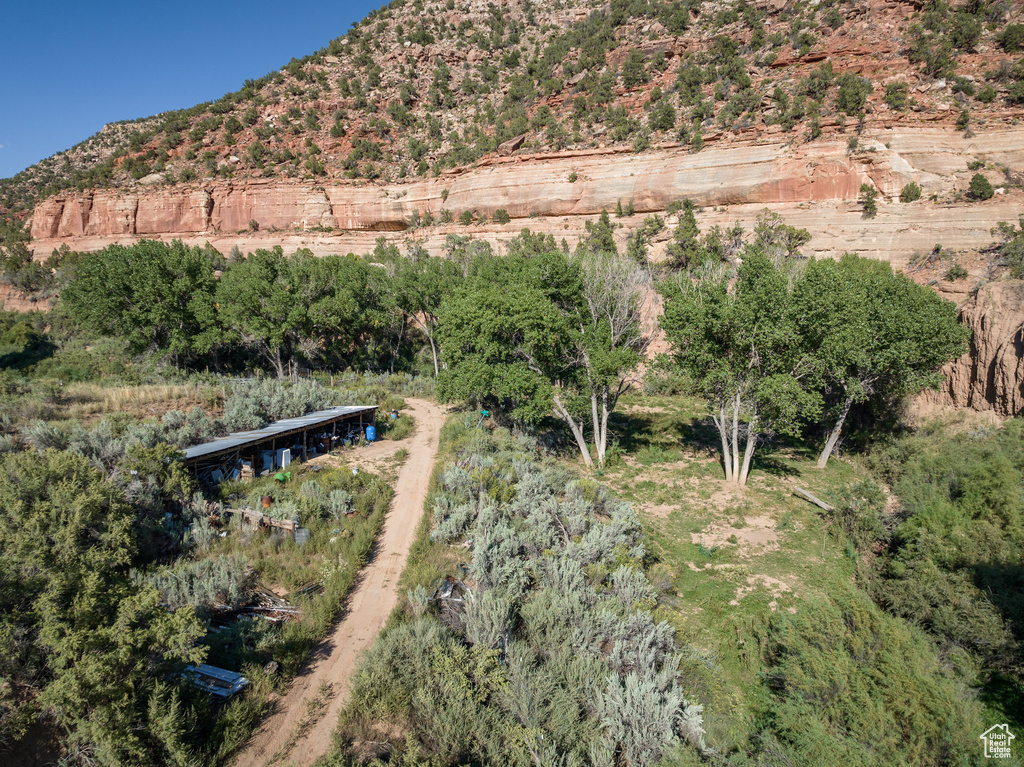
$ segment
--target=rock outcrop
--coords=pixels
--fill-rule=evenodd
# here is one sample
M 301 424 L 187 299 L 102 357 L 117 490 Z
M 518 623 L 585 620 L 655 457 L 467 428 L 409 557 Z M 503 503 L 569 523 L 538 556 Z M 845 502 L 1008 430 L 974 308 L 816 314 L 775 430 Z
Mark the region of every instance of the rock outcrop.
M 924 394 L 926 402 L 943 405 L 995 411 L 998 415 L 1013 416 L 1024 411 L 1024 281 L 1010 280 L 986 284 L 960 308 L 960 318 L 972 331 L 968 352 L 942 369 L 946 378 L 941 391 Z
M 913 180 L 940 199 L 965 188 L 971 175 L 966 164 L 975 160 L 1017 168 L 1024 166 L 1024 131 L 992 131 L 970 138 L 941 127 L 902 127 L 894 125 L 862 136 L 853 152 L 844 136 L 793 146 L 769 136 L 721 146 L 709 135 L 707 148 L 698 153 L 671 146 L 637 154 L 619 149 L 489 158 L 473 166 L 414 183 L 381 185 L 335 181 L 323 184 L 273 179 L 253 179 L 131 190 L 96 190 L 82 194 L 61 194 L 36 206 L 31 229 L 38 258 L 63 243 L 75 250 L 91 250 L 141 237 L 170 238 L 240 247 L 301 244 L 317 253 L 360 251 L 377 236 L 404 237 L 413 214 L 471 211 L 485 219 L 504 208 L 514 220 L 511 225 L 478 227 L 474 232 L 455 224 L 417 229 L 428 250 L 439 250 L 448 233 L 471 234 L 498 242 L 525 226 L 571 239 L 582 230 L 586 218 L 631 202 L 637 215 L 664 211 L 671 202 L 689 197 L 704 208 L 701 225 L 749 223 L 767 206 L 814 235 L 808 252 L 830 257 L 852 250 L 902 266 L 914 255 L 940 242 L 948 248 L 976 248 L 990 241 L 989 231 L 1000 220 L 1015 220 L 1021 203 L 1015 194 L 1002 195 L 984 204 L 939 204 L 925 200 L 906 206 L 895 201 L 904 185 Z M 874 220 L 863 220 L 857 200 L 861 183 L 870 183 L 887 202 Z
M 0 283 L 0 310 L 9 311 L 29 312 L 36 310 L 45 311 L 50 308 L 49 304 L 44 300 L 40 300 L 33 296 L 27 296 L 16 289 L 6 284 Z

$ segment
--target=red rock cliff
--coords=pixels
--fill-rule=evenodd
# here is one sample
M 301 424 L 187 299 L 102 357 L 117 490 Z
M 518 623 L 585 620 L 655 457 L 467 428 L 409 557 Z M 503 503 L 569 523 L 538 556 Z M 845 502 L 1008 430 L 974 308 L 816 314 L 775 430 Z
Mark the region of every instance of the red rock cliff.
M 967 186 L 967 161 L 978 160 L 1015 167 L 1024 166 L 1024 131 L 991 131 L 970 139 L 942 127 L 903 127 L 894 125 L 861 136 L 857 151 L 850 152 L 845 136 L 794 146 L 769 136 L 728 145 L 724 136 L 697 154 L 675 147 L 636 154 L 616 149 L 494 158 L 440 177 L 406 184 L 374 185 L 338 181 L 304 182 L 285 180 L 210 181 L 188 185 L 58 195 L 36 206 L 31 229 L 38 258 L 64 242 L 75 250 L 90 250 L 140 237 L 180 238 L 192 242 L 210 241 L 225 250 L 231 247 L 305 246 L 317 253 L 363 251 L 376 233 L 403 232 L 414 213 L 449 211 L 456 217 L 468 209 L 485 218 L 503 207 L 514 220 L 508 231 L 515 234 L 522 226 L 571 238 L 583 229 L 583 218 L 632 202 L 637 214 L 664 211 L 670 203 L 687 197 L 706 207 L 701 225 L 753 220 L 763 207 L 770 207 L 813 234 L 810 250 L 824 256 L 855 250 L 902 266 L 913 254 L 941 242 L 948 248 L 978 247 L 990 241 L 989 230 L 999 220 L 1014 220 L 1021 200 L 1011 193 L 982 204 L 939 205 L 925 200 L 910 206 L 894 202 L 903 186 L 912 180 L 941 198 Z M 500 242 L 504 228 L 471 232 L 455 224 L 417 230 L 429 251 L 439 249 L 448 233 L 471 234 Z M 857 200 L 862 182 L 876 187 L 883 202 L 876 220 L 863 220 Z M 251 221 L 258 225 L 258 235 L 249 234 Z

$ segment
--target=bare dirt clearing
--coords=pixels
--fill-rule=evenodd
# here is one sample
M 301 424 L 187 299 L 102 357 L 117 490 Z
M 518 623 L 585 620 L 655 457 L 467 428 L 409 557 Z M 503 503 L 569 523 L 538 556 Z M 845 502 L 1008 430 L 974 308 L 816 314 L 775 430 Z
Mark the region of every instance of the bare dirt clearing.
M 349 467 L 381 474 L 393 474 L 395 469 L 395 457 L 399 450 L 403 449 L 410 451 L 413 442 L 417 436 L 415 431 L 413 435 L 402 440 L 384 440 L 360 447 L 347 449 L 343 452 L 323 455 L 310 460 L 309 464 L 313 466 L 319 465 L 333 468 L 342 467 Z M 420 425 L 417 420 L 417 432 Z
M 760 554 L 779 549 L 778 537 L 776 521 L 771 515 L 754 516 L 732 523 L 718 521 L 714 522 L 703 531 L 698 533 L 691 533 L 692 542 L 709 548 L 722 546 L 732 543 L 737 543 L 737 555 L 741 557 L 749 557 L 756 553 Z
M 399 471 L 393 501 L 370 561 L 361 572 L 358 583 L 349 598 L 342 618 L 331 635 L 315 648 L 310 662 L 292 683 L 286 695 L 274 701 L 274 711 L 248 741 L 234 762 L 237 767 L 253 767 L 277 764 L 310 765 L 329 750 L 333 731 L 345 702 L 353 673 L 360 655 L 374 640 L 397 602 L 397 583 L 406 561 L 424 505 L 430 475 L 436 457 L 440 430 L 445 418 L 443 407 L 427 401 L 409 398 L 408 402 L 416 422 L 415 434 L 405 440 L 366 447 L 377 456 L 365 455 L 363 460 L 383 460 L 404 446 L 410 455 Z

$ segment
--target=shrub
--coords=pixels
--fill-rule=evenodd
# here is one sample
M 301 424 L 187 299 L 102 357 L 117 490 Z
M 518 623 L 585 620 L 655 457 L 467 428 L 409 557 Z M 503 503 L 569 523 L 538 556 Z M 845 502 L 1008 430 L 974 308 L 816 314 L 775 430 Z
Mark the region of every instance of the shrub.
M 623 84 L 627 89 L 633 88 L 637 86 L 648 82 L 650 78 L 647 72 L 643 56 L 639 48 L 633 47 L 630 51 L 622 67 L 621 73 Z
M 193 562 L 183 561 L 170 568 L 163 569 L 144 576 L 136 574 L 136 581 L 141 585 L 154 586 L 161 594 L 162 600 L 172 611 L 187 606 L 195 607 L 201 616 L 206 617 L 219 602 L 233 606 L 240 604 L 255 581 L 255 574 L 247 558 L 239 554 L 230 554 Z
M 415 430 L 415 423 L 414 419 L 411 415 L 405 414 L 399 417 L 397 421 L 393 422 L 385 434 L 388 439 L 397 440 L 403 439 L 411 435 Z
M 816 112 L 812 114 L 808 123 L 808 140 L 815 140 L 821 137 L 822 133 L 822 128 L 820 115 Z
M 315 154 L 311 154 L 304 164 L 305 168 L 314 176 L 326 176 L 326 170 L 323 164 Z
M 885 507 L 885 496 L 880 487 L 869 480 L 863 480 L 855 483 L 842 491 L 833 510 L 829 514 L 830 518 L 857 549 L 869 550 L 880 541 L 885 541 L 887 534 L 882 521 Z
M 952 21 L 949 31 L 949 39 L 956 49 L 962 51 L 972 51 L 981 35 L 981 21 L 972 14 L 965 12 L 959 12 L 952 15 Z
M 860 200 L 862 205 L 863 215 L 864 218 L 874 218 L 877 214 L 877 191 L 871 184 L 863 183 L 860 188 Z
M 902 188 L 900 195 L 900 201 L 903 203 L 909 203 L 914 202 L 920 199 L 922 195 L 922 190 L 919 184 L 913 181 L 911 181 Z
M 1024 24 L 1015 23 L 1013 24 L 1008 24 L 1000 34 L 996 38 L 997 42 L 1002 46 L 1004 50 L 1010 53 L 1018 52 L 1024 49 Z
M 993 86 L 987 84 L 978 91 L 977 97 L 978 101 L 987 104 L 993 102 L 996 96 L 996 92 Z
M 645 129 L 639 131 L 635 137 L 631 147 L 634 152 L 643 152 L 650 148 L 650 133 Z
M 969 274 L 968 271 L 958 262 L 954 262 L 952 266 L 947 271 L 944 276 L 944 279 L 948 281 L 955 281 L 968 278 Z
M 233 431 L 257 429 L 274 420 L 299 416 L 331 406 L 334 396 L 314 380 L 303 379 L 295 383 L 270 379 L 262 381 L 237 383 L 225 401 L 223 422 L 227 428 Z
M 994 190 L 991 184 L 985 176 L 980 173 L 976 173 L 971 180 L 968 191 L 968 197 L 973 200 L 978 201 L 983 201 L 992 198 L 994 194 Z
M 954 45 L 946 35 L 928 35 L 916 24 L 910 31 L 910 46 L 909 57 L 911 62 L 921 64 L 922 71 L 926 74 L 935 78 L 952 76 L 956 68 L 956 59 Z
M 474 417 L 446 424 L 441 440 L 450 447 L 449 465 L 440 474 L 430 504 L 436 526 L 430 537 L 434 561 L 453 562 L 443 542 L 472 538 L 471 593 L 466 593 L 464 607 L 429 600 L 435 590 L 410 582 L 410 610 L 372 647 L 354 681 L 353 703 L 341 726 L 354 735 L 366 718 L 406 723 L 405 754 L 445 765 L 469 760 L 526 767 L 536 763 L 612 763 L 617 752 L 635 764 L 650 764 L 675 743 L 702 744 L 702 709 L 686 700 L 679 682 L 673 628 L 651 617 L 657 594 L 641 568 L 644 553 L 636 514 L 591 481 L 578 481 L 554 462 L 538 461 L 533 441 L 501 431 L 477 431 Z M 545 736 L 536 760 L 522 742 L 522 725 L 526 718 Z
M 957 129 L 961 131 L 966 131 L 970 124 L 970 112 L 964 108 L 959 114 L 955 124 Z
M 997 246 L 999 254 L 1009 268 L 1011 275 L 1016 279 L 1024 279 L 1024 221 L 1020 228 L 1005 222 L 999 222 L 996 228 L 992 230 L 993 235 L 997 236 L 1000 241 Z
M 493 222 L 501 224 L 506 224 L 510 222 L 511 218 L 507 210 L 503 208 L 495 209 L 493 216 Z
M 759 719 L 766 749 L 774 764 L 925 765 L 947 763 L 974 752 L 973 740 L 982 729 L 980 707 L 964 687 L 945 673 L 928 641 L 903 621 L 883 614 L 862 592 L 846 586 L 831 600 L 819 600 L 801 607 L 799 613 L 776 620 L 768 646 L 766 683 L 769 699 Z
M 871 93 L 872 87 L 869 80 L 850 73 L 845 73 L 837 78 L 838 92 L 836 98 L 836 109 L 850 116 L 858 116 L 863 112 L 867 97 Z

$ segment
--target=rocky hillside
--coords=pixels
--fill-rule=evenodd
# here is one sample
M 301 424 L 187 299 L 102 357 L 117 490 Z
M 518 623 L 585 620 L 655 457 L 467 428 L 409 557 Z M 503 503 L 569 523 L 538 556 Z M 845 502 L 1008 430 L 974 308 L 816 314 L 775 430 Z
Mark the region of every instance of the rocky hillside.
M 1024 64 L 1013 56 L 1024 46 L 1020 2 L 973 0 L 965 6 L 917 2 L 826 0 L 819 2 L 667 2 L 634 0 L 588 3 L 577 0 L 556 3 L 395 0 L 325 47 L 214 102 L 133 122 L 110 125 L 91 138 L 3 182 L 0 202 L 7 210 L 26 210 L 54 193 L 102 188 L 134 193 L 156 187 L 202 191 L 220 182 L 265 179 L 371 186 L 417 182 L 510 156 L 617 149 L 644 154 L 665 146 L 699 155 L 703 148 L 770 138 L 781 145 L 801 147 L 842 132 L 845 141 L 889 126 L 943 126 L 962 134 L 986 134 L 1015 124 L 1024 102 Z M 843 188 L 846 197 L 856 196 L 857 184 Z

